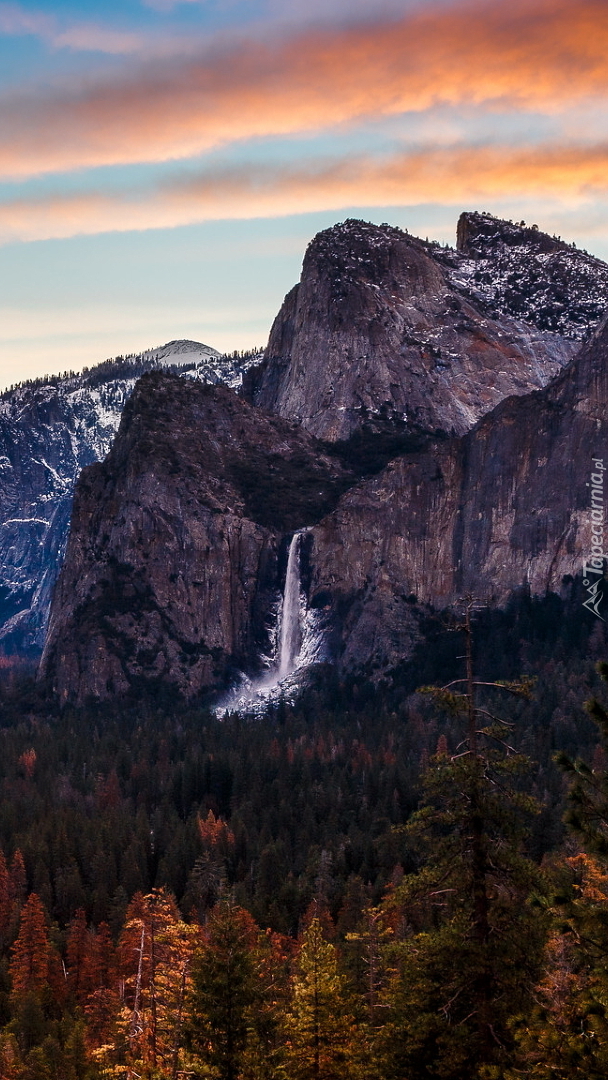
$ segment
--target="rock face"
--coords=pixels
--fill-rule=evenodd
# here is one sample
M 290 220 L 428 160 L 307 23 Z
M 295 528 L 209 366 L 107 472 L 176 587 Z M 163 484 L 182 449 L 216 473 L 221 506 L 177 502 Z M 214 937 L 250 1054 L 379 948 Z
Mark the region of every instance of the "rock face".
M 524 322 L 504 313 L 491 318 L 485 305 L 475 301 L 472 291 L 460 288 L 453 267 L 462 261 L 455 251 L 450 257 L 438 245 L 426 244 L 394 228 L 349 221 L 318 234 L 306 251 L 300 284 L 288 294 L 273 326 L 262 369 L 252 369 L 244 384 L 251 402 L 296 422 L 318 437 L 332 441 L 347 440 L 360 431 L 379 432 L 405 424 L 409 430 L 462 434 L 504 397 L 542 387 L 574 353 L 576 347 L 566 337 L 542 331 L 533 319 Z
M 370 662 L 384 671 L 408 656 L 419 637 L 418 616 L 423 608 L 445 609 L 469 592 L 502 603 L 521 586 L 538 595 L 561 590 L 581 569 L 593 547 L 589 479 L 608 463 L 606 404 L 608 397 L 608 325 L 606 321 L 572 364 L 547 389 L 505 401 L 467 434 L 397 458 L 375 476 L 359 482 L 301 428 L 253 408 L 223 387 L 187 386 L 177 378 L 156 374 L 143 378 L 126 408 L 117 439 L 105 462 L 85 469 L 78 485 L 66 562 L 56 590 L 41 671 L 64 701 L 81 703 L 90 695 L 103 699 L 158 679 L 188 695 L 227 685 L 238 669 L 250 670 L 267 643 L 269 614 L 283 583 L 287 541 L 294 529 L 308 525 L 308 596 L 310 608 L 323 610 L 333 630 L 333 658 L 343 673 Z
M 503 221 L 487 214 L 465 213 L 459 219 L 457 230 L 457 253 L 438 253 L 445 262 L 452 283 L 495 316 L 506 314 L 532 323 L 541 330 L 558 334 L 574 340 L 582 340 L 603 315 L 608 305 L 608 268 L 606 264 L 574 246 L 540 231 L 537 226 Z
M 210 686 L 222 686 L 238 668 L 250 669 L 267 643 L 268 615 L 279 588 L 278 561 L 286 553 L 280 537 L 327 514 L 353 479 L 312 437 L 289 422 L 263 414 L 223 387 L 186 383 L 178 377 L 155 373 L 143 377 L 126 407 L 116 441 L 105 462 L 84 469 L 77 488 L 65 564 L 58 581 L 41 669 L 63 702 L 115 696 L 142 682 L 161 680 L 188 696 Z
M 524 587 L 536 595 L 561 591 L 592 556 L 591 476 L 601 477 L 608 466 L 608 323 L 606 319 L 574 362 L 545 390 L 505 401 L 465 436 L 395 460 L 380 475 L 354 488 L 314 531 L 312 600 L 341 612 L 342 631 L 337 660 L 344 670 L 370 660 L 386 667 L 409 654 L 413 633 L 412 600 L 444 610 L 467 593 L 503 604 L 514 590 Z M 601 518 L 606 522 L 606 495 Z M 591 579 L 601 581 L 601 568 Z
M 122 410 L 138 378 L 147 370 L 170 368 L 186 377 L 239 385 L 242 374 L 242 363 L 234 358 L 226 358 L 203 344 L 178 340 L 141 355 L 109 361 L 81 374 L 34 380 L 0 396 L 0 651 L 39 655 L 43 642 L 53 586 L 64 554 L 75 482 L 83 467 L 106 456 L 118 427 Z

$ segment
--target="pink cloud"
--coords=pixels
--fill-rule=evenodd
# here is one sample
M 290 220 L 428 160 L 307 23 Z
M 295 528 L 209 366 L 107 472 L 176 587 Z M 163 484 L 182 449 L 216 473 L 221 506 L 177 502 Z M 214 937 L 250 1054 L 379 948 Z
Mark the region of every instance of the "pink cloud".
M 495 4 L 468 2 L 433 10 L 414 11 L 400 19 L 357 26 L 301 32 L 271 43 L 244 42 L 206 50 L 198 60 L 156 61 L 118 78 L 86 80 L 43 95 L 15 96 L 0 101 L 0 173 L 7 178 L 120 163 L 162 161 L 188 157 L 233 141 L 322 130 L 361 119 L 429 109 L 438 104 L 558 111 L 566 105 L 604 97 L 608 89 L 608 6 L 603 0 L 501 0 Z
M 168 228 L 209 220 L 269 217 L 356 206 L 404 206 L 435 202 L 454 205 L 478 205 L 496 199 L 516 199 L 525 190 L 527 199 L 581 206 L 608 193 L 608 144 L 592 147 L 563 147 L 552 145 L 525 150 L 502 147 L 462 147 L 397 155 L 378 162 L 361 157 L 309 164 L 308 168 L 274 169 L 254 167 L 208 172 L 195 179 L 166 184 L 150 192 L 118 194 L 86 193 L 33 200 L 16 200 L 0 205 L 0 242 L 27 241 L 105 232 Z

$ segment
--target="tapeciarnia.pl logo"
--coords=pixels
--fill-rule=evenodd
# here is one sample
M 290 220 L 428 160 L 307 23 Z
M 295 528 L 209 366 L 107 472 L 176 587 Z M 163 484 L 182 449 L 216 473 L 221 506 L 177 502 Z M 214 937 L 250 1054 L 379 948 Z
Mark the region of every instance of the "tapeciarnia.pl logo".
M 588 596 L 583 605 L 604 621 L 599 609 L 603 596 L 604 562 L 608 557 L 604 552 L 604 522 L 605 518 L 604 501 L 604 476 L 606 467 L 602 458 L 592 458 L 593 468 L 591 475 L 591 482 L 586 485 L 590 487 L 591 501 L 591 556 L 583 564 L 583 585 L 586 589 Z

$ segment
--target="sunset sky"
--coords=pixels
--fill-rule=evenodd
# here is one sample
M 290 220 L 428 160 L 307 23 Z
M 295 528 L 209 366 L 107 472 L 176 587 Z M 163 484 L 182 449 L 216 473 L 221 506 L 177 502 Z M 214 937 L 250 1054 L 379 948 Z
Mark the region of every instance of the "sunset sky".
M 350 216 L 407 227 L 411 232 L 453 243 L 457 217 L 462 209 L 480 209 L 535 223 L 608 259 L 608 0 L 233 0 L 41 0 L 0 2 L 0 386 L 35 375 L 83 366 L 186 336 L 225 350 L 263 344 L 283 295 L 298 278 L 304 247 L 317 230 Z

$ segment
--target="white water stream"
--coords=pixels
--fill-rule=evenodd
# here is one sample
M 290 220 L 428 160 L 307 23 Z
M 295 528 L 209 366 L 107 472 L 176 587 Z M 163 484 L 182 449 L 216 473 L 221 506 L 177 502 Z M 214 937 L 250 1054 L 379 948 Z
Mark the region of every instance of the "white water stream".
M 281 698 L 294 699 L 297 693 L 299 673 L 321 658 L 322 648 L 322 637 L 316 612 L 307 611 L 306 599 L 302 591 L 300 557 L 303 531 L 295 533 L 290 541 L 284 587 L 276 617 L 275 645 L 272 657 L 266 660 L 268 667 L 264 674 L 253 680 L 244 676 L 239 684 L 215 710 L 221 716 L 227 711 L 257 712 L 263 710 L 268 704 Z
M 300 570 L 300 549 L 301 533 L 296 532 L 290 543 L 283 597 L 279 619 L 279 637 L 277 683 L 287 677 L 295 669 L 302 644 Z

